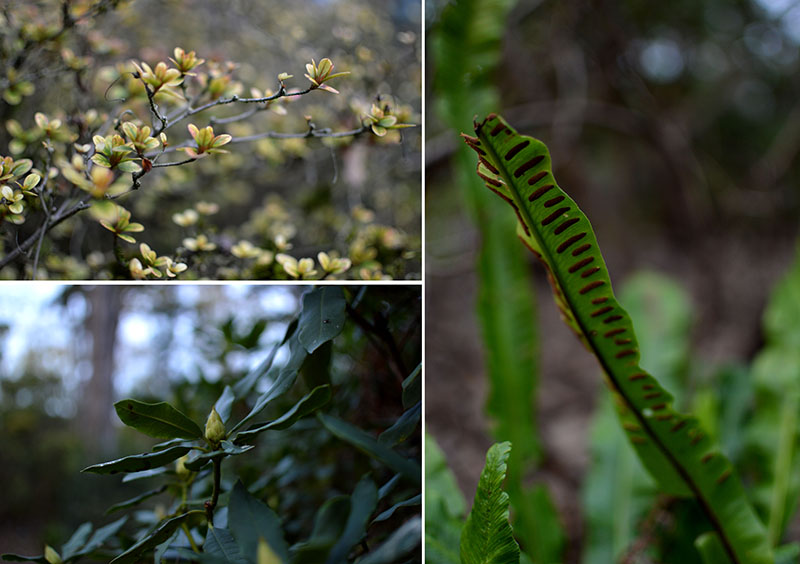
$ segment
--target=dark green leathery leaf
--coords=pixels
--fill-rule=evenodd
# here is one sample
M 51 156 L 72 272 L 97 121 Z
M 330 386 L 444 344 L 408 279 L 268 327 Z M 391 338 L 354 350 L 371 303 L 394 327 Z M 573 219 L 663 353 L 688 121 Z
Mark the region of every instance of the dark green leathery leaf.
M 82 472 L 88 472 L 100 474 L 116 474 L 122 472 L 137 472 L 154 469 L 169 463 L 186 454 L 191 450 L 191 447 L 177 446 L 165 450 L 128 456 L 112 461 L 96 464 L 83 469 Z
M 203 435 L 198 425 L 181 412 L 166 402 L 147 403 L 132 399 L 125 399 L 114 404 L 115 409 L 121 421 L 126 424 L 151 437 L 169 439 L 177 438 L 192 439 L 202 438 Z
M 569 196 L 555 183 L 548 149 L 540 140 L 520 135 L 498 116 L 492 113 L 482 122 L 475 124 L 476 137 L 464 135 L 465 140 L 479 155 L 478 173 L 488 187 L 512 206 L 519 220 L 518 235 L 544 265 L 553 289 L 555 299 L 565 321 L 599 361 L 619 407 L 622 424 L 643 463 L 667 494 L 695 496 L 717 532 L 728 556 L 737 564 L 768 564 L 774 560 L 762 523 L 758 520 L 730 463 L 693 418 L 674 410 L 672 396 L 649 374 L 639 366 L 639 351 L 631 319 L 615 299 L 607 269 L 588 219 Z

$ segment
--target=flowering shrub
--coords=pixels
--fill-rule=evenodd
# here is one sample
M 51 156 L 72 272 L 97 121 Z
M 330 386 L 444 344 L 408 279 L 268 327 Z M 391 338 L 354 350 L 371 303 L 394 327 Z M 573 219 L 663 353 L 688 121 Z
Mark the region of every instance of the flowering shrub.
M 144 451 L 102 463 L 87 462 L 81 482 L 97 485 L 121 478 L 123 483 L 145 484 L 132 499 L 115 499 L 106 513 L 117 514 L 105 524 L 84 523 L 62 544 L 44 544 L 39 555 L 2 554 L 2 560 L 40 562 L 44 564 L 97 561 L 118 563 L 157 562 L 227 562 L 243 564 L 369 563 L 421 563 L 421 439 L 419 429 L 421 413 L 421 331 L 418 286 L 353 288 L 329 285 L 306 291 L 299 314 L 290 315 L 271 350 L 259 351 L 258 342 L 268 323 L 263 319 L 241 334 L 232 319 L 215 332 L 221 349 L 263 352 L 262 360 L 249 372 L 229 374 L 214 383 L 203 377 L 175 388 L 169 401 L 127 397 L 113 404 L 117 417 L 137 439 L 152 438 Z M 200 350 L 195 359 L 200 375 L 213 364 Z M 136 291 L 151 295 L 164 289 L 139 286 Z M 76 514 L 86 511 L 80 503 L 74 504 Z M 372 379 L 366 386 L 359 373 Z
M 306 58 L 305 86 L 287 71 L 304 61 L 283 60 L 275 70 L 223 59 L 215 46 L 201 42 L 196 50 L 146 40 L 138 52 L 129 46 L 142 43 L 141 10 L 170 11 L 159 3 L 115 0 L 47 0 L 35 4 L 11 3 L 1 22 L 0 89 L 7 104 L 1 110 L 6 138 L 0 130 L 1 188 L 0 229 L 4 237 L 0 274 L 5 277 L 106 278 L 233 278 L 303 279 L 336 278 L 378 279 L 419 276 L 419 163 L 417 132 L 402 134 L 419 120 L 412 107 L 395 102 L 401 96 L 419 100 L 419 56 L 411 51 L 412 65 L 395 79 L 382 47 L 386 23 L 397 23 L 368 3 L 333 3 L 326 9 L 311 3 L 301 9 L 332 10 L 327 22 L 345 43 L 362 34 L 369 39 L 355 49 L 356 58 L 327 40 L 313 49 L 331 49 L 337 56 Z M 326 36 L 312 26 L 326 26 L 325 18 L 299 18 L 285 38 L 306 37 L 298 22 L 309 25 L 309 37 Z M 222 26 L 225 18 L 258 18 L 258 9 L 245 15 L 217 5 L 208 7 Z M 397 49 L 407 53 L 417 34 L 403 31 Z M 141 254 L 141 242 L 163 259 L 157 265 Z M 364 30 L 350 25 L 354 9 L 362 16 Z M 287 58 L 310 50 L 289 44 Z M 263 18 L 275 19 L 275 10 L 264 9 Z M 187 22 L 165 18 L 179 30 Z M 358 89 L 369 91 L 375 100 L 357 94 Z M 190 43 L 202 33 L 192 28 Z M 186 265 L 170 272 L 169 264 Z M 251 56 L 247 50 L 232 55 Z

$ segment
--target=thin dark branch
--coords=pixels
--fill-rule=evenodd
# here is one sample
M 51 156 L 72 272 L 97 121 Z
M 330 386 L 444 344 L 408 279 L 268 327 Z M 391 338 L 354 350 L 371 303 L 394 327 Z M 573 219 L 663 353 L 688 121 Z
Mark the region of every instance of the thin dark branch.
M 30 236 L 22 243 L 0 260 L 0 270 L 16 259 L 22 254 L 26 252 L 39 238 L 42 231 L 49 231 L 65 220 L 79 212 L 90 207 L 90 204 L 82 200 L 70 208 L 60 212 L 51 218 L 49 222 L 43 224 Z
M 47 183 L 47 175 L 41 179 L 41 186 L 38 191 L 38 195 L 45 215 L 43 225 L 46 225 L 50 221 L 51 215 L 48 203 L 45 199 L 44 194 Z M 33 263 L 32 276 L 32 280 L 36 279 L 38 264 L 46 230 L 41 229 Z M 44 171 L 49 171 L 52 164 L 52 150 L 49 154 L 48 161 Z
M 239 114 L 225 118 L 217 118 L 216 116 L 212 116 L 209 120 L 209 125 L 227 124 L 232 123 L 246 119 L 254 115 L 259 112 L 263 111 L 268 108 L 264 107 L 257 107 L 246 111 Z
M 178 166 L 194 162 L 199 159 L 194 158 L 190 158 L 182 161 L 163 163 L 154 163 L 151 168 L 161 168 L 174 166 Z
M 157 135 L 164 131 L 168 125 L 168 121 L 166 117 L 159 112 L 158 107 L 154 100 L 155 93 L 144 80 L 138 72 L 133 75 L 140 79 L 145 89 L 152 114 L 161 122 L 161 126 L 156 132 Z
M 356 129 L 346 131 L 334 132 L 328 129 L 310 129 L 304 133 L 290 133 L 274 132 L 270 131 L 252 135 L 232 139 L 231 143 L 247 142 L 264 138 L 286 139 L 297 138 L 337 138 L 361 135 L 371 129 L 366 126 L 362 126 Z
M 187 108 L 180 114 L 173 119 L 173 124 L 190 116 L 217 106 L 233 103 L 266 103 L 284 97 L 302 96 L 311 92 L 314 88 L 308 88 L 304 90 L 290 93 L 286 92 L 284 85 L 282 83 L 277 93 L 269 96 L 250 98 L 242 98 L 237 95 L 234 95 L 228 98 L 221 98 L 194 108 Z
M 350 304 L 346 304 L 346 310 L 349 316 L 367 333 L 368 337 L 374 335 L 381 341 L 388 350 L 392 363 L 389 365 L 394 367 L 397 376 L 402 380 L 408 375 L 408 372 L 394 338 L 385 323 L 378 324 L 374 324 L 365 318 L 354 308 Z

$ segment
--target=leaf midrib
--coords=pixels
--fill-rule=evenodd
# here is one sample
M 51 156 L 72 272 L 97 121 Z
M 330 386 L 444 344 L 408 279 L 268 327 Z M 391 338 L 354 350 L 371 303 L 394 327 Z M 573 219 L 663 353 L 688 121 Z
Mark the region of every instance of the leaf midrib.
M 192 436 L 198 438 L 202 437 L 202 432 L 198 433 L 200 429 L 199 426 L 185 415 L 175 408 L 176 414 L 190 422 L 195 428 L 184 428 L 174 422 L 154 416 L 154 415 L 145 414 L 123 406 L 123 408 L 130 413 L 135 415 L 165 424 L 181 431 L 184 431 L 192 434 Z M 148 404 L 154 409 L 158 409 L 160 405 L 165 405 L 171 407 L 168 403 L 162 402 L 162 404 Z M 148 405 L 143 403 L 139 405 Z

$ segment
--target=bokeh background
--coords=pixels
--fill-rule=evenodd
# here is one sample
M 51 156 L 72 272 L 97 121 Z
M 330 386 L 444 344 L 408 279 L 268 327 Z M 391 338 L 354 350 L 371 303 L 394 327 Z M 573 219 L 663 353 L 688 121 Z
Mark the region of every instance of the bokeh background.
M 81 286 L 5 284 L 0 299 L 0 445 L 0 480 L 4 485 L 0 521 L 0 553 L 41 554 L 45 542 L 59 548 L 80 524 L 89 520 L 97 527 L 130 513 L 132 524 L 169 508 L 168 498 L 159 495 L 135 509 L 106 515 L 106 508 L 158 486 L 159 478 L 123 482 L 120 476 L 81 475 L 80 470 L 95 463 L 149 450 L 156 441 L 120 424 L 112 403 L 127 396 L 150 402 L 167 401 L 201 424 L 226 384 L 231 384 L 261 363 L 283 338 L 288 324 L 299 312 L 304 286 L 186 285 L 174 286 Z M 401 415 L 402 372 L 416 368 L 421 356 L 421 290 L 416 286 L 365 287 L 356 307 L 365 324 L 380 323 L 383 337 L 376 337 L 348 318 L 332 346 L 329 372 L 334 392 L 328 411 L 373 434 Z M 264 497 L 281 517 L 289 544 L 309 536 L 315 511 L 331 496 L 348 491 L 363 473 L 370 471 L 369 458 L 327 433 L 313 416 L 280 433 L 273 433 L 248 456 L 225 466 L 226 480 L 237 474 L 245 483 L 261 477 Z M 305 377 L 325 378 L 323 364 L 303 367 L 298 383 L 270 409 L 269 416 L 282 413 L 302 397 Z M 419 460 L 421 440 L 418 428 L 406 444 Z M 399 509 L 396 517 L 405 520 L 419 510 L 419 506 Z M 274 359 L 277 366 L 288 359 L 285 349 Z M 376 480 L 384 480 L 383 469 L 371 469 Z M 394 342 L 394 353 L 386 352 L 389 341 Z M 361 289 L 353 286 L 351 298 Z M 269 385 L 262 379 L 259 390 Z
M 546 484 L 567 538 L 558 560 L 569 562 L 617 561 L 640 538 L 645 514 L 635 512 L 621 540 L 595 561 L 589 549 L 597 544 L 588 491 L 599 467 L 598 446 L 612 427 L 598 428 L 607 397 L 596 363 L 559 319 L 543 270 L 513 235 L 514 214 L 474 176 L 475 158 L 458 138 L 491 111 L 502 114 L 521 133 L 541 138 L 550 148 L 556 178 L 592 221 L 620 301 L 633 314 L 643 349 L 642 362 L 674 389 L 687 390 L 679 405 L 701 413 L 711 424 L 731 403 L 729 377 L 739 372 L 748 409 L 777 410 L 750 387 L 779 377 L 759 372 L 753 362 L 771 341 L 761 321 L 769 295 L 795 261 L 800 211 L 800 105 L 800 3 L 789 0 L 683 1 L 675 2 L 495 0 L 486 2 L 433 0 L 426 3 L 427 67 L 426 165 L 427 427 L 439 443 L 468 500 L 472 499 L 487 448 L 497 438 L 497 418 L 486 410 L 490 386 L 487 367 L 497 362 L 499 337 L 481 325 L 476 309 L 500 311 L 509 303 L 523 304 L 506 339 L 518 343 L 517 327 L 533 345 L 534 359 L 516 351 L 531 380 L 525 399 L 533 408 L 533 421 L 518 421 L 540 441 L 522 479 L 527 485 Z M 732 438 L 717 432 L 747 478 L 748 460 L 763 460 L 770 451 L 747 451 L 747 416 Z M 790 387 L 796 391 L 800 378 L 798 365 L 784 361 Z M 796 515 L 787 526 L 787 540 L 800 538 L 800 524 Z M 696 561 L 698 555 L 687 553 L 657 561 Z M 765 426 L 756 432 L 775 440 L 777 430 Z M 627 562 L 651 561 L 635 551 Z M 709 396 L 719 405 L 708 413 Z

